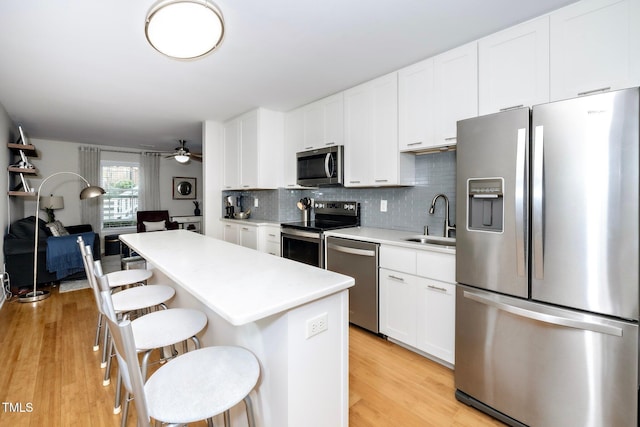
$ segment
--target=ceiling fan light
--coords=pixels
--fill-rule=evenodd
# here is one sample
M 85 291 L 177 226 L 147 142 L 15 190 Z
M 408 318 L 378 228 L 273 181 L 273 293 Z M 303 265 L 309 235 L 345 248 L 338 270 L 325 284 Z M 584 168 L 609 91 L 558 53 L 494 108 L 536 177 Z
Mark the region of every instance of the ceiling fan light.
M 217 6 L 209 0 L 160 0 L 153 5 L 147 15 L 145 23 L 145 35 L 150 44 L 157 50 L 167 56 L 177 59 L 194 59 L 206 55 L 215 49 L 222 41 L 224 34 L 224 20 L 222 14 Z
M 182 163 L 187 163 L 189 160 L 189 156 L 187 155 L 179 154 L 174 157 L 177 162 Z

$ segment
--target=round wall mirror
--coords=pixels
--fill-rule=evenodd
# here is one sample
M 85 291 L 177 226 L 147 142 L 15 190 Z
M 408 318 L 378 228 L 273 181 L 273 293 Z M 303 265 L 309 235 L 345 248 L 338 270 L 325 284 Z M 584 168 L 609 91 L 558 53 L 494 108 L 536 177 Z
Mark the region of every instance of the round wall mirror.
M 186 181 L 182 181 L 177 184 L 177 191 L 180 195 L 185 196 L 190 195 L 192 191 L 192 184 Z

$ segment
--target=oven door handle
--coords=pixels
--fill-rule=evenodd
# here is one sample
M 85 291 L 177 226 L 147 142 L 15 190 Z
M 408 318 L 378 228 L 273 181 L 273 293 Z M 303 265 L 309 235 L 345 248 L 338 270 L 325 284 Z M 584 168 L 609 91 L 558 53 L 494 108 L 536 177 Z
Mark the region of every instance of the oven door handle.
M 316 233 L 297 230 L 291 230 L 287 229 L 285 232 L 284 228 L 281 233 L 281 236 L 283 239 L 290 236 L 294 238 L 297 237 L 302 237 L 316 240 L 320 240 L 321 238 L 320 234 Z
M 334 168 L 332 152 L 331 154 L 330 152 L 326 154 L 325 161 L 325 170 L 326 176 L 327 178 L 331 178 L 333 176 Z

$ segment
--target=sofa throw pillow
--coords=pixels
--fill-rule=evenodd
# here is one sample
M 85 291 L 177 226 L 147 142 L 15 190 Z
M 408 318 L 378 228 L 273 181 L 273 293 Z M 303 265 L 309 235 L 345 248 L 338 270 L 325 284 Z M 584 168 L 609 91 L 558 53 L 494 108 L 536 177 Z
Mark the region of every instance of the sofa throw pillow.
M 143 221 L 144 227 L 147 232 L 167 230 L 166 226 L 166 222 L 167 221 L 163 220 L 161 221 L 153 222 Z
M 69 233 L 64 227 L 60 221 L 57 220 L 50 223 L 45 224 L 49 229 L 52 235 L 56 237 L 65 236 L 69 235 Z

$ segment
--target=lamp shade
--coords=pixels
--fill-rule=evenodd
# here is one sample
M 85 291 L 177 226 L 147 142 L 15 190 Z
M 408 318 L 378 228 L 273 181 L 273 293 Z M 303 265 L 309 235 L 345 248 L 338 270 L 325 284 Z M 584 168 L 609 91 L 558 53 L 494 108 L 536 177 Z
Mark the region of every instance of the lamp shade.
M 194 59 L 205 55 L 214 50 L 222 41 L 224 34 L 224 19 L 218 7 L 211 0 L 160 0 L 151 7 L 147 15 L 145 25 L 145 35 L 150 44 L 157 50 L 167 56 L 178 59 Z
M 40 197 L 40 206 L 42 210 L 50 209 L 55 210 L 64 209 L 64 198 L 61 196 L 56 196 L 50 195 L 52 196 L 44 196 Z
M 80 194 L 80 198 L 81 200 L 98 197 L 106 193 L 106 192 L 102 187 L 91 185 L 89 185 L 83 189 Z

